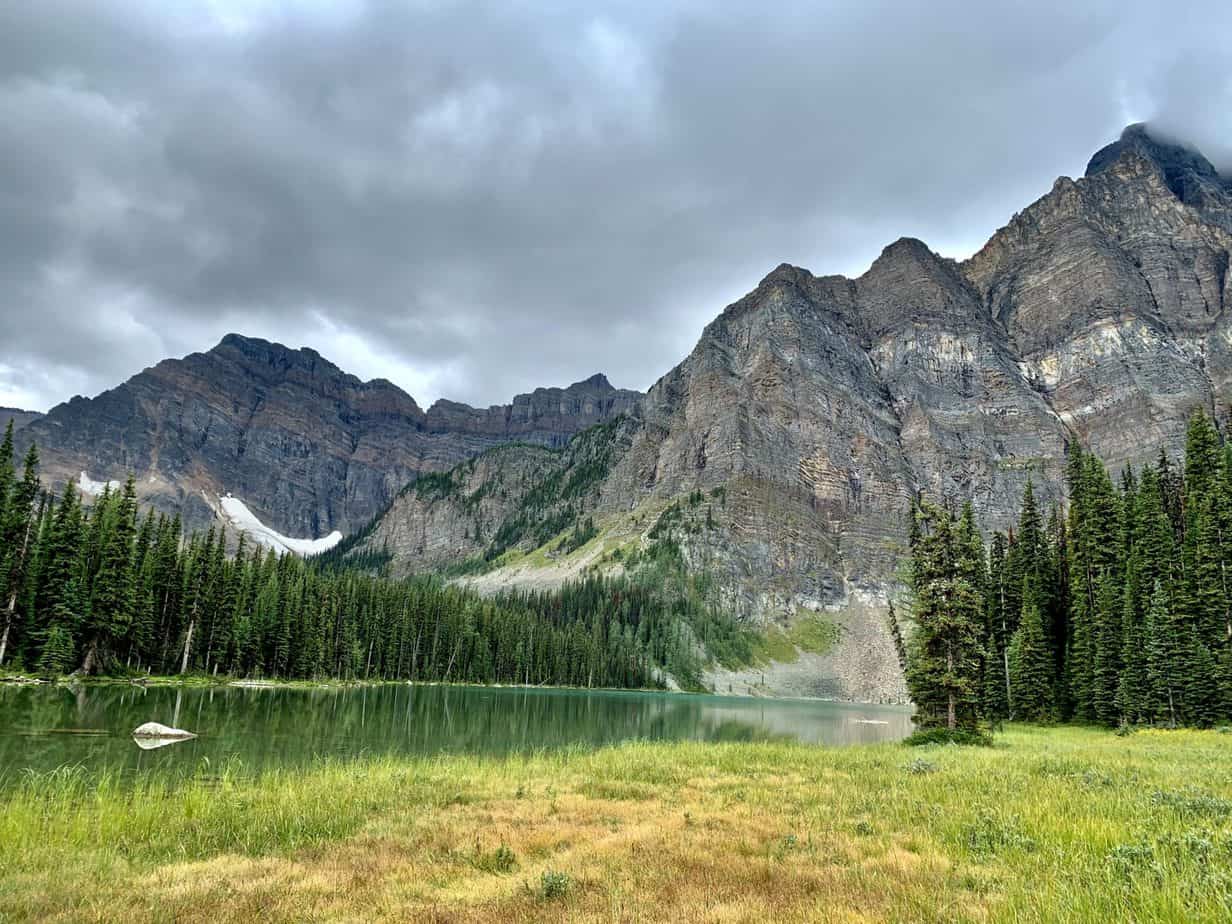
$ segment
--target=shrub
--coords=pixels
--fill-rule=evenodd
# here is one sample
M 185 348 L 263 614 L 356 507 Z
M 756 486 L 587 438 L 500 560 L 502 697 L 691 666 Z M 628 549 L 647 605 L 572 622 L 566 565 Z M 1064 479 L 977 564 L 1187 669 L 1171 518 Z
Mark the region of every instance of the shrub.
M 545 900 L 552 900 L 562 898 L 568 894 L 572 887 L 572 878 L 564 872 L 545 870 L 542 874 L 540 882 L 539 895 Z
M 961 728 L 957 729 L 936 728 L 919 729 L 906 739 L 904 743 L 911 747 L 936 744 L 946 744 L 970 746 L 992 746 L 993 740 L 990 735 L 976 729 Z
M 1155 790 L 1151 796 L 1151 804 L 1172 809 L 1180 816 L 1219 819 L 1225 818 L 1232 814 L 1232 801 L 1225 798 L 1209 794 L 1193 788 L 1187 788 L 1181 791 Z

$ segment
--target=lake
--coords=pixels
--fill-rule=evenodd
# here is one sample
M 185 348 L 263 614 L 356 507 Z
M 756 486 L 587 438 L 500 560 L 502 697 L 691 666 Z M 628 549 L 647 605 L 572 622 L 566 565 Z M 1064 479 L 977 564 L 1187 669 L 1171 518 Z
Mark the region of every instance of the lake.
M 462 752 L 494 755 L 574 746 L 595 747 L 632 739 L 720 741 L 789 740 L 829 746 L 903 739 L 912 729 L 908 707 L 643 692 L 595 691 L 543 688 L 394 685 L 342 688 L 148 687 L 120 685 L 0 685 L 0 780 L 10 781 L 24 770 L 45 771 L 68 765 L 87 769 L 175 775 L 233 763 L 248 771 L 304 764 L 317 758 Z M 144 751 L 130 735 L 135 727 L 150 720 L 185 729 L 200 737 Z

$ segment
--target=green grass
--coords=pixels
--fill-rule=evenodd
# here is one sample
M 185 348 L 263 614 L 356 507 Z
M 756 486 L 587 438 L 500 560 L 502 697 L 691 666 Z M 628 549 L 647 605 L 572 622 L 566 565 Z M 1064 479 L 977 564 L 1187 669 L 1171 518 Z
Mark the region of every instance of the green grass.
M 0 798 L 0 920 L 228 920 L 649 921 L 1226 921 L 1232 897 L 1232 734 L 1213 731 L 1144 732 L 1124 737 L 1093 729 L 1013 727 L 988 748 L 868 746 L 829 749 L 790 744 L 642 744 L 497 759 L 465 757 L 337 763 L 249 778 L 236 767 L 209 768 L 181 785 L 91 777 L 79 770 L 20 778 Z
M 797 615 L 797 619 L 788 632 L 789 639 L 799 650 L 817 654 L 825 654 L 839 642 L 840 630 L 838 626 L 818 615 L 801 610 Z
M 753 635 L 751 641 L 753 664 L 764 665 L 771 662 L 794 663 L 799 659 L 800 652 L 825 654 L 838 643 L 841 631 L 838 626 L 816 614 L 803 610 L 798 612 L 796 619 L 786 631 L 775 626 Z

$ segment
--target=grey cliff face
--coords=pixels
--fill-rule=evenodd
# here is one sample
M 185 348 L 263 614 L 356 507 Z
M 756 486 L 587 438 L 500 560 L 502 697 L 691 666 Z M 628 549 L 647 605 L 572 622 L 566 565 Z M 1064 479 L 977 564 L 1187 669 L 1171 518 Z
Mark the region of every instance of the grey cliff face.
M 94 480 L 122 479 L 134 472 L 142 498 L 166 510 L 179 510 L 191 526 L 212 521 L 216 497 L 229 492 L 242 499 L 262 521 L 289 535 L 314 537 L 359 528 L 386 507 L 400 489 L 420 474 L 448 468 L 490 447 L 513 439 L 559 445 L 580 428 L 605 419 L 637 395 L 611 388 L 602 377 L 565 389 L 542 389 L 509 405 L 480 411 L 458 404 L 451 415 L 422 411 L 413 398 L 386 380 L 359 381 L 314 352 L 231 334 L 210 351 L 162 362 L 94 399 L 74 398 L 21 430 L 21 443 L 38 442 L 45 472 L 57 486 L 85 471 Z
M 690 356 L 656 383 L 632 410 L 605 476 L 578 504 L 607 523 L 657 509 L 670 499 L 723 487 L 726 499 L 710 526 L 679 535 L 690 561 L 716 575 L 738 613 L 756 621 L 787 620 L 800 608 L 829 611 L 843 628 L 843 639 L 820 687 L 862 700 L 901 696 L 902 684 L 883 619 L 905 546 L 908 503 L 917 492 L 958 504 L 970 498 L 987 528 L 1011 526 L 1027 479 L 1034 478 L 1045 503 L 1057 502 L 1066 446 L 1075 439 L 1102 455 L 1114 469 L 1154 460 L 1161 449 L 1179 455 L 1187 416 L 1201 406 L 1226 424 L 1232 399 L 1231 185 L 1199 154 L 1135 126 L 1093 158 L 1085 178 L 1064 179 L 995 234 L 980 252 L 961 264 L 941 258 L 914 239 L 895 242 L 857 279 L 818 276 L 782 265 L 707 327 Z M 374 547 L 395 530 L 412 533 L 468 516 L 458 497 L 397 500 L 370 540 Z M 467 492 L 502 477 L 505 507 L 485 523 L 490 529 L 518 505 L 508 499 L 533 488 L 542 459 L 511 449 L 487 471 L 471 470 Z M 473 532 L 444 555 L 420 555 L 401 544 L 393 551 L 404 571 L 476 554 L 486 546 Z
M 563 447 L 577 430 L 604 422 L 631 409 L 641 396 L 639 392 L 614 388 L 603 374 L 596 375 L 565 388 L 539 388 L 528 394 L 516 396 L 511 404 L 479 409 L 441 399 L 430 407 L 425 418 L 426 428 L 433 433 L 467 433 L 504 442 L 519 440 L 557 448 Z
M 1006 327 L 1010 346 L 1020 356 L 1025 377 L 1048 401 L 1071 435 L 1104 457 L 1114 469 L 1150 460 L 1163 448 L 1176 455 L 1181 448 L 1186 417 L 1199 405 L 1226 421 L 1229 403 L 1229 258 L 1232 242 L 1227 223 L 1232 200 L 1212 168 L 1195 153 L 1155 145 L 1140 127 L 1130 127 L 1121 141 L 1096 154 L 1086 177 L 1076 182 L 1062 177 L 1049 192 L 1002 229 L 963 267 L 992 315 Z
M 43 416 L 40 412 L 12 408 L 0 407 L 0 427 L 7 426 L 8 422 L 12 421 L 15 432 Z

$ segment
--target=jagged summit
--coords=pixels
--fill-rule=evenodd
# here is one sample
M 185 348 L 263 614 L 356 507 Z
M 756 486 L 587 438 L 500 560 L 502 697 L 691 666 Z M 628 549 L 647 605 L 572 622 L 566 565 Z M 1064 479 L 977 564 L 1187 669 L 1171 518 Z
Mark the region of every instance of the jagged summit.
M 136 474 L 143 501 L 182 514 L 189 525 L 202 526 L 214 519 L 222 498 L 233 493 L 263 522 L 288 535 L 318 537 L 335 530 L 356 530 L 387 505 L 399 489 L 422 473 L 444 469 L 502 442 L 523 441 L 559 447 L 578 431 L 627 410 L 641 395 L 615 388 L 600 374 L 566 388 L 542 389 L 486 409 L 440 400 L 425 413 L 408 393 L 384 379 L 362 381 L 313 350 L 230 332 L 209 350 L 162 361 L 93 398 L 76 397 L 41 417 L 29 417 L 21 429 L 21 441 L 39 444 L 45 473 L 55 488 L 86 471 L 95 480 L 123 479 L 130 472 Z
M 591 376 L 578 382 L 573 383 L 569 388 L 589 387 L 607 390 L 614 390 L 609 380 L 606 375 L 600 372 L 596 372 Z
M 164 360 L 165 363 L 221 360 L 225 362 L 237 364 L 275 381 L 288 374 L 305 376 L 307 380 L 338 384 L 344 383 L 348 387 L 384 394 L 407 406 L 407 412 L 414 416 L 421 416 L 422 412 L 412 395 L 387 379 L 377 378 L 366 381 L 345 371 L 310 346 L 291 347 L 279 342 L 232 332 L 225 335 L 216 346 L 202 354 L 193 354 L 182 360 Z
M 1163 173 L 1168 186 L 1181 201 L 1188 203 L 1202 200 L 1204 188 L 1208 185 L 1227 186 L 1231 178 L 1222 177 L 1210 161 L 1194 146 L 1170 137 L 1164 132 L 1145 123 L 1137 123 L 1126 127 L 1118 140 L 1104 147 L 1091 158 L 1084 174 L 1091 177 L 1106 171 L 1127 155 L 1137 155 L 1154 163 Z

